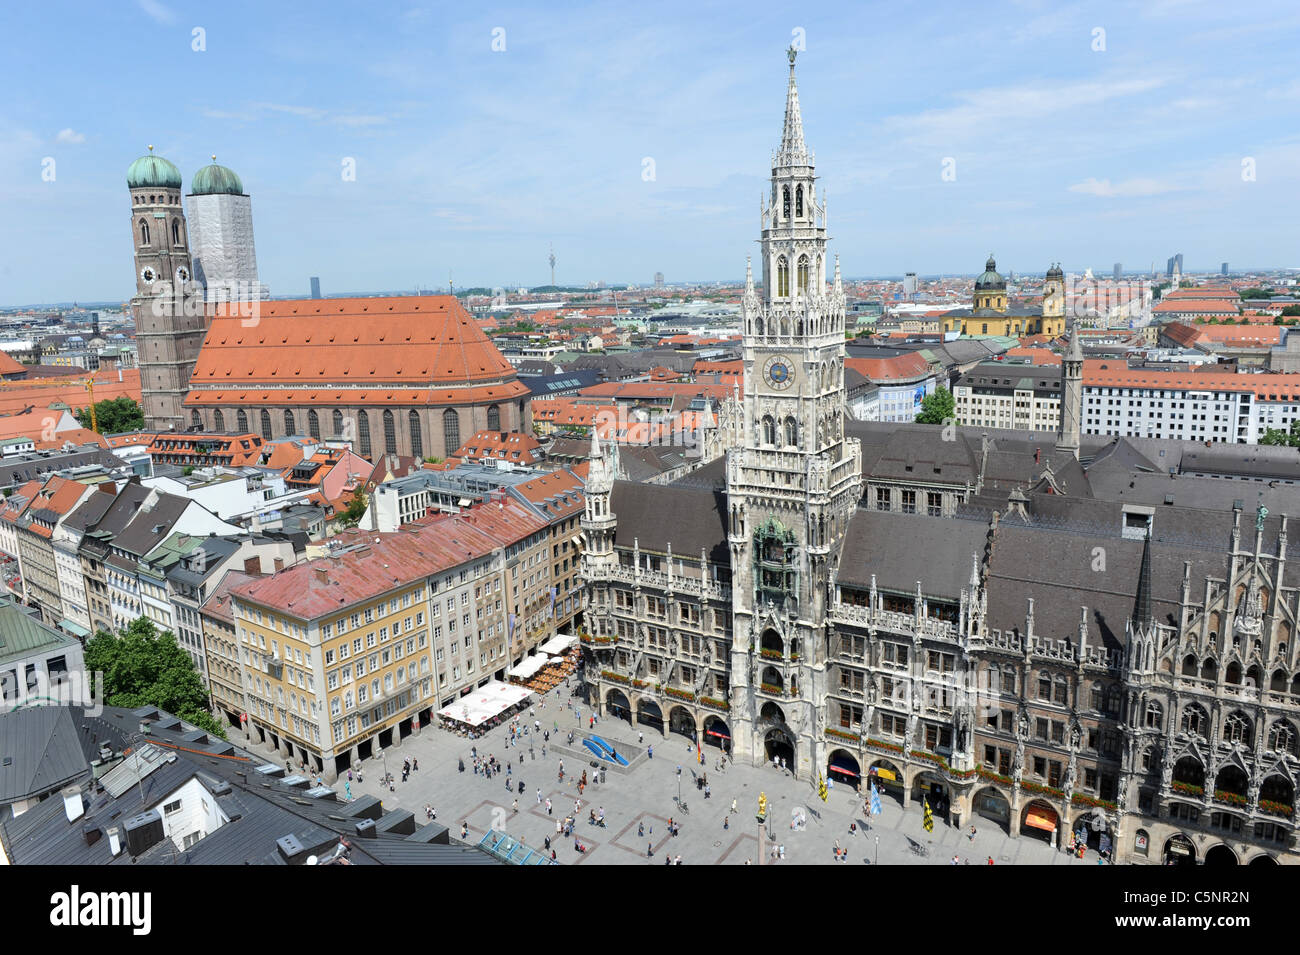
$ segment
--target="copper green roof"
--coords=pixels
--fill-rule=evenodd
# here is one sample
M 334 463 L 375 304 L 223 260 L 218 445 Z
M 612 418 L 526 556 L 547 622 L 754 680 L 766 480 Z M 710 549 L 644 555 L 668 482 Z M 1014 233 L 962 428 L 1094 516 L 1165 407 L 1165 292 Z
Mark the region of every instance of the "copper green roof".
M 991 254 L 986 263 L 986 270 L 976 281 L 975 290 L 990 289 L 1005 289 L 1006 285 L 1005 279 L 996 271 L 996 262 Z
M 78 641 L 45 625 L 27 613 L 9 597 L 0 599 L 0 664 L 22 659 L 34 654 L 51 651 L 61 646 L 74 646 Z
M 128 188 L 154 187 L 181 188 L 182 183 L 181 174 L 175 165 L 161 156 L 149 154 L 134 161 L 127 170 Z
M 234 171 L 226 167 L 213 163 L 198 170 L 193 176 L 190 195 L 245 195 L 241 180 Z

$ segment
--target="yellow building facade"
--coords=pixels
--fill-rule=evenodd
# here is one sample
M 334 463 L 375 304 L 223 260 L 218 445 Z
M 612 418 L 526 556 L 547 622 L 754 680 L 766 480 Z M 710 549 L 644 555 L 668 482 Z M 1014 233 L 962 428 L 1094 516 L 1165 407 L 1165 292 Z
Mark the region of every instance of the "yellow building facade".
M 1040 334 L 1053 338 L 1063 335 L 1066 329 L 1064 275 L 1059 265 L 1053 265 L 1046 274 L 1043 300 L 1040 306 L 1008 305 L 1007 282 L 997 271 L 995 259 L 990 254 L 984 273 L 975 281 L 973 307 L 953 310 L 942 315 L 943 332 L 956 332 L 962 335 L 1020 337 Z

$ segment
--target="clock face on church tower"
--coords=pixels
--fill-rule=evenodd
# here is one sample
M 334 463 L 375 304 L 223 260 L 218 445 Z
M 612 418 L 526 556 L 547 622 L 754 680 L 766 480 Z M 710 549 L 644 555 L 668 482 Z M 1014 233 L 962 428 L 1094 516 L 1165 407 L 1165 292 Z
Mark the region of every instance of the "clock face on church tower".
M 788 358 L 778 355 L 768 359 L 763 367 L 763 378 L 770 387 L 780 390 L 787 388 L 793 383 L 794 377 L 792 364 Z

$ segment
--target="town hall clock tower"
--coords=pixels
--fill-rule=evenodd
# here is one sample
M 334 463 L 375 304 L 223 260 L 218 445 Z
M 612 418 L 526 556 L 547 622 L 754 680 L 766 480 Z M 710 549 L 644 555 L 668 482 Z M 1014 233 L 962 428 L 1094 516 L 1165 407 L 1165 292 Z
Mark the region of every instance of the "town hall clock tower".
M 818 701 L 827 698 L 825 652 L 829 589 L 848 522 L 861 491 L 860 443 L 844 436 L 844 373 L 845 299 L 837 261 L 830 290 L 826 285 L 826 198 L 816 201 L 814 159 L 804 140 L 795 73 L 795 50 L 789 50 L 790 69 L 783 134 L 772 163 L 770 196 L 763 202 L 760 240 L 761 284 L 757 287 L 748 265 L 743 303 L 744 439 L 727 454 L 727 488 L 734 622 L 730 695 L 735 755 L 757 759 L 782 758 L 804 779 L 823 763 L 825 716 Z

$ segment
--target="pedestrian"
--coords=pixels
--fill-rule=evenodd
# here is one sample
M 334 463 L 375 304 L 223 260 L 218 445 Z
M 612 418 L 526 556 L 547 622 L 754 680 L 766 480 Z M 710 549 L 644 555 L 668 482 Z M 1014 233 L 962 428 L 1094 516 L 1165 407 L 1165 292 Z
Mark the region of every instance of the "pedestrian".
M 704 798 L 709 799 L 711 795 L 711 788 L 707 783 L 704 788 Z
M 353 779 L 352 769 L 349 769 L 347 774 L 347 778 L 349 782 Z
M 466 822 L 462 822 L 461 835 L 462 839 L 467 838 L 468 826 Z
M 653 852 L 651 843 L 647 843 L 647 850 L 646 854 L 648 858 L 653 856 Z
M 969 830 L 968 838 L 971 842 L 974 839 L 977 831 L 976 826 L 972 825 Z
M 995 864 L 992 856 L 987 857 L 987 865 L 991 866 Z
M 729 830 L 729 814 L 724 817 L 724 830 Z
M 412 759 L 412 771 L 418 771 L 418 759 Z
M 644 829 L 644 823 L 639 821 L 638 826 L 638 838 L 643 838 L 645 834 Z
M 951 860 L 951 864 L 955 866 L 960 864 L 959 856 L 955 854 L 954 855 Z
M 551 801 L 548 797 L 545 801 L 545 804 L 547 815 L 552 815 L 552 805 Z
M 733 798 L 733 801 L 731 805 L 730 812 L 735 813 L 738 811 L 737 806 L 737 800 Z
M 542 803 L 542 795 L 539 787 L 536 792 L 536 800 L 539 805 Z
M 516 799 L 512 801 L 512 814 L 518 814 L 518 800 Z
M 651 745 L 647 747 L 647 752 L 648 758 L 653 759 L 653 746 Z
M 639 730 L 638 731 L 638 743 L 644 742 L 643 741 L 643 732 Z

